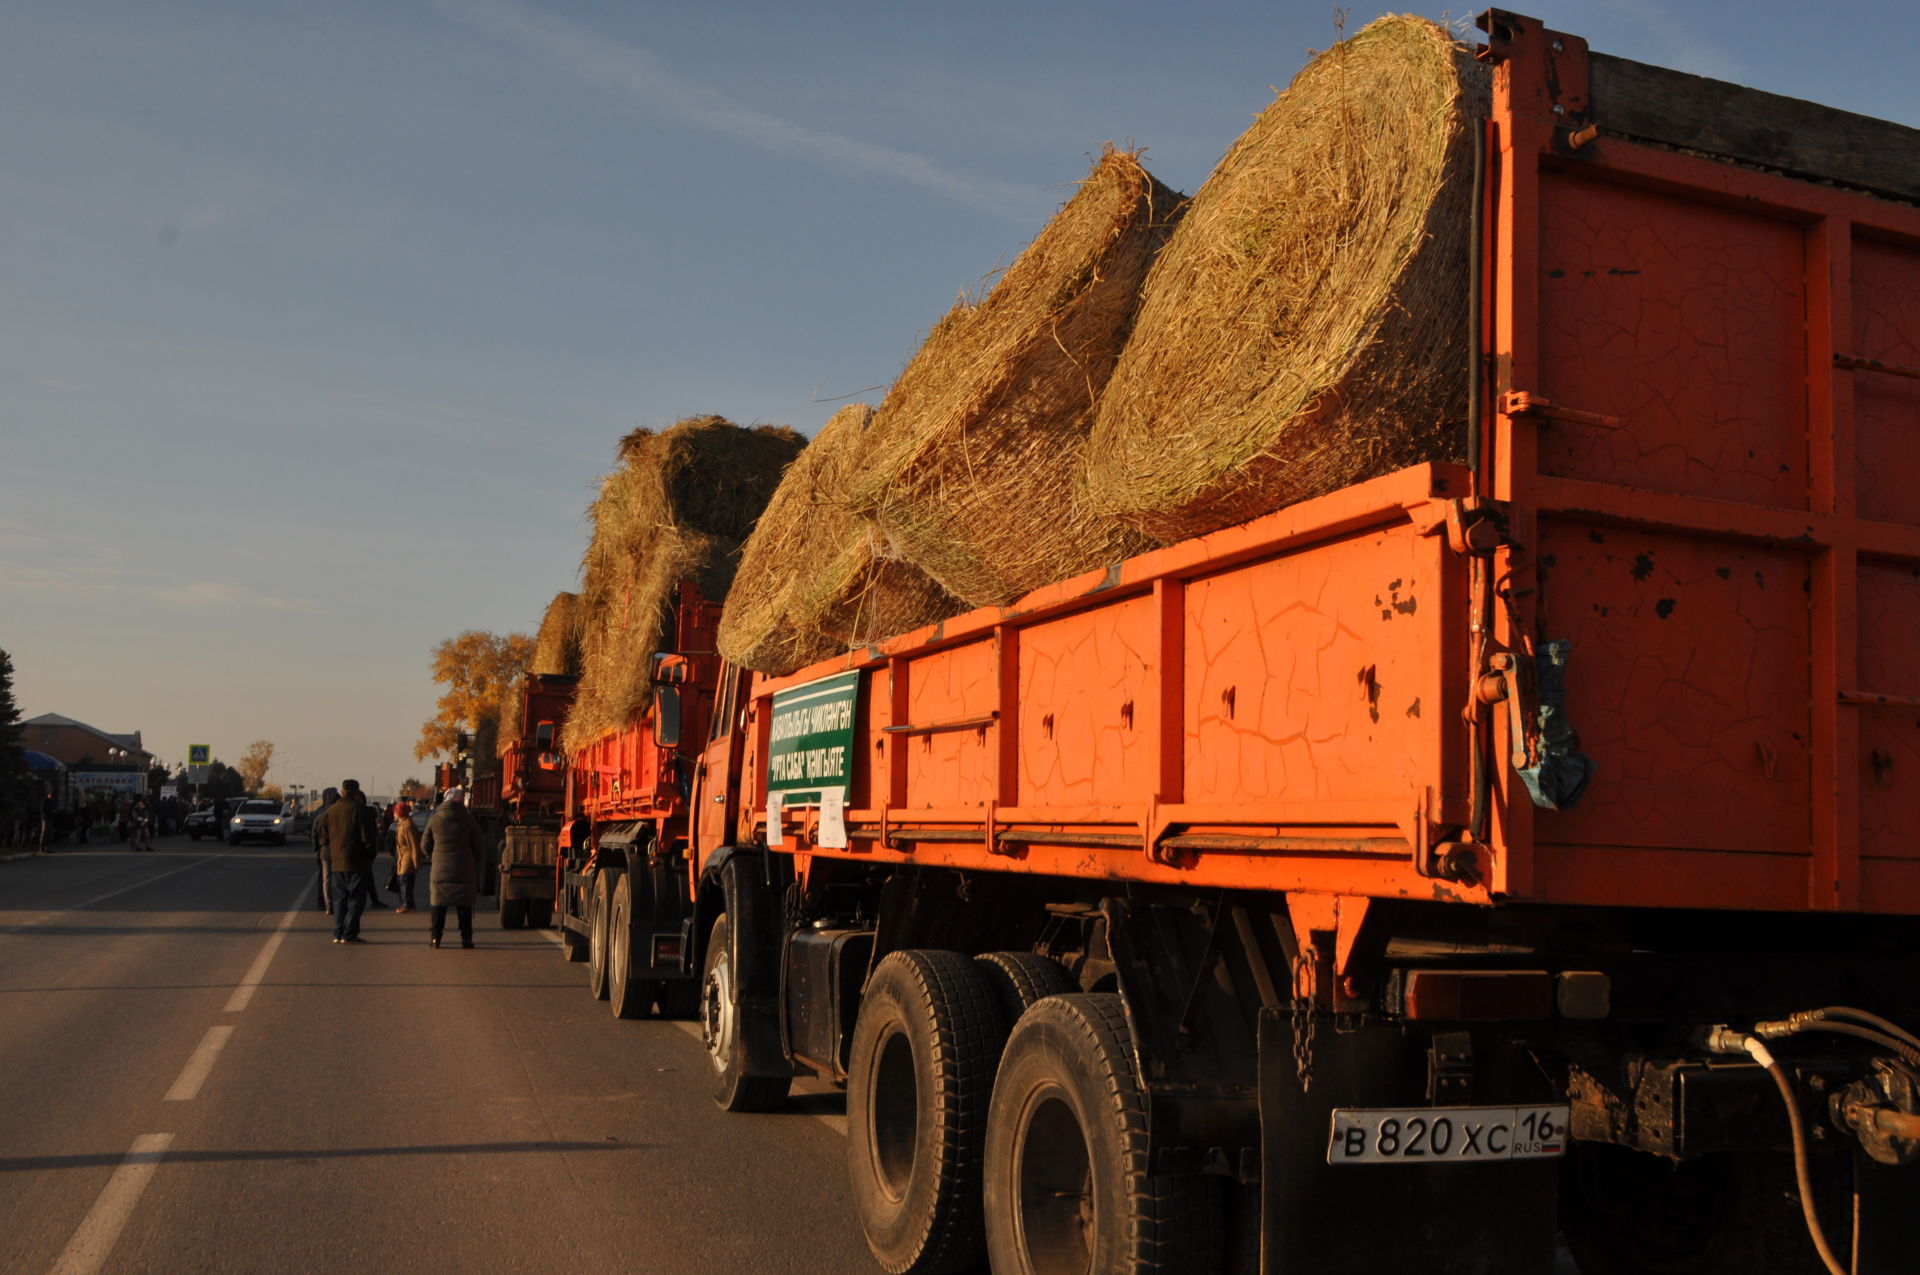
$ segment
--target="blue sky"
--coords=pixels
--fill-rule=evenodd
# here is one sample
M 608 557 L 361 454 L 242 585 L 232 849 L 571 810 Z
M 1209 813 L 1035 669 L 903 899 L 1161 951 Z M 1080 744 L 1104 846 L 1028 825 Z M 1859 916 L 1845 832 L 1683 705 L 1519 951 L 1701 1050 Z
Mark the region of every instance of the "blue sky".
M 699 412 L 815 430 L 845 396 L 876 399 L 947 304 L 1031 239 L 1106 142 L 1144 146 L 1156 176 L 1188 192 L 1308 54 L 1338 38 L 1332 6 L 1291 0 L 1147 3 L 525 3 L 520 0 L 143 3 L 13 0 L 0 23 L 0 626 L 25 714 L 53 711 L 145 738 L 168 761 L 200 741 L 231 762 L 257 737 L 277 742 L 276 779 L 321 784 L 352 774 L 381 789 L 425 770 L 410 749 L 436 694 L 426 669 L 433 642 L 467 628 L 531 630 L 551 593 L 571 586 L 584 541 L 583 511 L 621 433 Z M 1911 4 L 1555 2 L 1517 6 L 1608 51 L 1920 126 L 1920 18 Z

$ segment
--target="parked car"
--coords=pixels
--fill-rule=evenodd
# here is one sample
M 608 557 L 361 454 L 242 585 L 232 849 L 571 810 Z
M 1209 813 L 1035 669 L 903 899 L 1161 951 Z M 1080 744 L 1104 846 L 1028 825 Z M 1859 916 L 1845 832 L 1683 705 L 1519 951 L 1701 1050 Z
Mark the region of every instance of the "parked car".
M 187 814 L 183 822 L 183 829 L 191 839 L 197 841 L 207 836 L 223 837 L 223 831 L 220 826 L 219 813 L 215 808 L 209 807 L 204 809 L 194 810 Z
M 279 803 L 258 799 L 244 801 L 230 819 L 227 831 L 227 843 L 237 846 L 249 838 L 263 839 L 279 845 L 285 845 L 290 818 Z

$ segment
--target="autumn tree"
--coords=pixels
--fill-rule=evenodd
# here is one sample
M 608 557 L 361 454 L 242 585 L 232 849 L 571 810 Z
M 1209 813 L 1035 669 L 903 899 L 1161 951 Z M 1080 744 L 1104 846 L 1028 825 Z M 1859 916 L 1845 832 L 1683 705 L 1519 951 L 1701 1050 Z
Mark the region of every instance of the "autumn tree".
M 431 794 L 428 787 L 420 779 L 409 777 L 401 782 L 398 792 L 400 798 L 411 801 L 427 799 Z
M 456 754 L 456 735 L 497 725 L 503 705 L 531 657 L 533 640 L 525 634 L 498 635 L 481 631 L 467 631 L 452 639 L 442 640 L 434 649 L 431 668 L 434 681 L 447 687 L 436 703 L 436 715 L 423 724 L 414 752 L 417 760 Z
M 270 740 L 254 740 L 235 768 L 240 776 L 245 792 L 254 793 L 260 789 L 270 768 L 275 746 Z

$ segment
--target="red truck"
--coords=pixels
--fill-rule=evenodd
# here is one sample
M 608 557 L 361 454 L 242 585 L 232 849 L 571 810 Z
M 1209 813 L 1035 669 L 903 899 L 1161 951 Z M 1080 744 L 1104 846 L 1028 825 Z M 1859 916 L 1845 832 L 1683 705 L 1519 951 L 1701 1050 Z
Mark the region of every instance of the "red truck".
M 597 853 L 569 838 L 561 919 L 623 1011 L 699 1009 L 718 1103 L 736 1111 L 774 1106 L 799 1074 L 846 1086 L 852 1198 L 876 1258 L 889 1272 L 1169 1270 L 1547 1272 L 1559 1236 L 1586 1272 L 1914 1271 L 1920 1252 L 1906 1222 L 1920 1190 L 1920 974 L 1920 493 L 1920 296 L 1920 132 L 1598 54 L 1531 19 L 1493 9 L 1480 18 L 1495 76 L 1477 198 L 1469 463 L 1411 468 L 775 679 L 717 664 L 708 607 L 687 606 L 653 723 L 574 758 L 570 811 L 590 817 Z
M 693 946 L 689 814 L 698 747 L 708 728 L 719 662 L 712 649 L 721 605 L 706 598 L 696 583 L 681 583 L 672 612 L 673 651 L 657 657 L 654 675 L 658 685 L 652 710 L 625 730 L 608 733 L 571 752 L 566 770 L 563 809 L 566 815 L 551 873 L 563 947 L 569 960 L 587 962 L 589 989 L 595 997 L 609 1001 L 616 1017 L 633 1018 L 656 1012 L 685 1018 L 696 1009 L 700 969 L 686 960 Z

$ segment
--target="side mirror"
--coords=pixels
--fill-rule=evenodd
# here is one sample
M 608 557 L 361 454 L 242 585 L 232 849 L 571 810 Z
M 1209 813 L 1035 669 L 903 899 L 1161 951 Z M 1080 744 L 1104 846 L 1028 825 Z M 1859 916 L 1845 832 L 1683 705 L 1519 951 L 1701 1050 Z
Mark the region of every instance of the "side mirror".
M 681 701 L 679 692 L 673 685 L 656 686 L 654 698 L 653 731 L 656 744 L 665 748 L 676 748 L 680 745 L 681 725 Z

